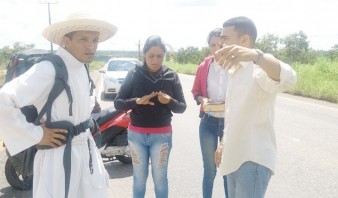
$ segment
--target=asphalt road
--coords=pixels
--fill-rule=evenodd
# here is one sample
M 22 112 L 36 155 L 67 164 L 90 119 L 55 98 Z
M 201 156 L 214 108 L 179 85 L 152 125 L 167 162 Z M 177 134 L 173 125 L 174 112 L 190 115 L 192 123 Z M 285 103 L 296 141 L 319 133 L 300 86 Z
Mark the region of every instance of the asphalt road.
M 266 198 L 312 198 L 316 197 L 331 198 L 338 198 L 338 105 L 330 103 L 282 94 L 277 97 L 276 108 L 275 125 L 278 148 L 278 161 L 276 170 L 271 180 L 266 194 Z M 193 76 L 180 75 L 188 106 L 185 114 L 174 114 L 173 121 L 173 147 L 170 158 L 169 169 L 169 192 L 171 198 L 202 198 L 201 184 L 203 171 L 199 144 L 198 131 L 199 120 L 198 116 L 198 108 L 191 95 L 190 91 L 193 81 Z M 115 198 L 132 197 L 132 165 L 124 165 L 119 162 L 106 162 L 105 165 L 111 178 L 110 197 Z M 31 198 L 31 191 L 15 191 L 7 184 L 4 174 L 4 165 L 6 158 L 4 149 L 0 149 L 0 197 L 18 197 Z M 214 186 L 214 197 L 224 197 L 221 175 L 217 175 Z M 155 198 L 151 175 L 149 175 L 146 194 L 146 198 Z M 103 100 L 99 102 L 103 108 L 113 105 L 111 100 Z M 95 84 L 99 85 L 101 81 L 98 77 Z

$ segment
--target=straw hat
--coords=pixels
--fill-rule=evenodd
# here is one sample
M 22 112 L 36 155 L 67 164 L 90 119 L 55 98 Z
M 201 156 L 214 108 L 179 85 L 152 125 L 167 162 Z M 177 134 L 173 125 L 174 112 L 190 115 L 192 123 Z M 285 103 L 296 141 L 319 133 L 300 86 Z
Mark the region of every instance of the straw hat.
M 64 21 L 53 24 L 44 29 L 42 35 L 49 41 L 56 44 L 61 45 L 63 36 L 71 32 L 78 31 L 95 31 L 100 33 L 99 42 L 102 42 L 112 37 L 117 31 L 117 27 L 103 20 L 95 19 L 87 13 L 81 12 L 77 12 L 72 14 Z

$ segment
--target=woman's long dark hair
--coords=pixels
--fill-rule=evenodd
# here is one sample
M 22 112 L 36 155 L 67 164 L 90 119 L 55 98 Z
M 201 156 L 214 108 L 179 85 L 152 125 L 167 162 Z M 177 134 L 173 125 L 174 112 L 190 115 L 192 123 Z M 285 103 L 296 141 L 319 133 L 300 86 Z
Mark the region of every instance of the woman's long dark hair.
M 165 44 L 162 40 L 160 36 L 156 35 L 151 35 L 153 36 L 148 37 L 144 45 L 143 52 L 143 54 L 146 54 L 149 50 L 151 47 L 158 46 L 162 49 L 165 54 L 166 52 L 166 48 Z

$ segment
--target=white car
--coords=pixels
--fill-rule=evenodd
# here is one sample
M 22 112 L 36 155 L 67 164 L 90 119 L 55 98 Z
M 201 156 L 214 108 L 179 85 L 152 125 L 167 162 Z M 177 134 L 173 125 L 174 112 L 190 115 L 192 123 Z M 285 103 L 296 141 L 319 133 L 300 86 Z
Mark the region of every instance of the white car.
M 118 92 L 129 70 L 133 69 L 136 65 L 141 65 L 141 63 L 138 59 L 134 58 L 111 58 L 106 64 L 103 69 L 100 70 L 100 73 L 103 73 L 104 77 L 103 80 L 103 85 L 104 89 L 103 94 L 104 98 L 106 98 L 110 95 L 113 99 L 114 98 Z

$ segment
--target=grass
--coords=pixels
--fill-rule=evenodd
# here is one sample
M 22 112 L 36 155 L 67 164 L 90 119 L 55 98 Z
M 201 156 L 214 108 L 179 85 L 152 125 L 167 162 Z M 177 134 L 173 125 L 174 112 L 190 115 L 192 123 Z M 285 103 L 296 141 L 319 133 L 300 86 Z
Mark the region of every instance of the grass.
M 179 73 L 181 73 L 195 75 L 197 68 L 198 65 L 194 64 L 180 64 L 176 62 L 170 61 L 165 61 L 164 64 L 165 65 L 175 71 Z
M 104 66 L 105 62 L 99 61 L 94 61 L 90 63 L 89 68 L 90 71 L 95 70 L 96 70 L 100 69 Z
M 332 61 L 328 59 L 324 58 L 319 58 L 314 65 L 294 64 L 294 68 L 297 73 L 297 83 L 295 87 L 288 92 L 295 95 L 299 95 L 312 98 L 331 102 L 338 103 L 338 62 Z

